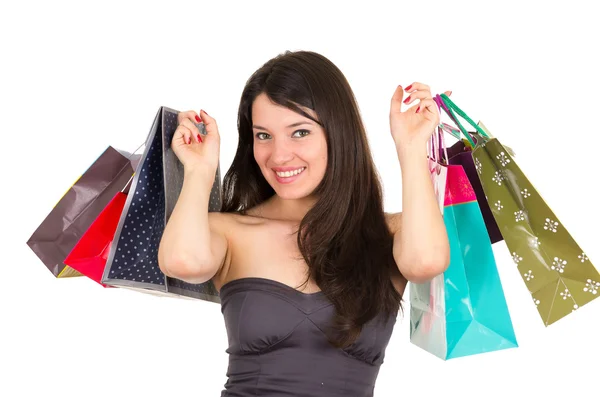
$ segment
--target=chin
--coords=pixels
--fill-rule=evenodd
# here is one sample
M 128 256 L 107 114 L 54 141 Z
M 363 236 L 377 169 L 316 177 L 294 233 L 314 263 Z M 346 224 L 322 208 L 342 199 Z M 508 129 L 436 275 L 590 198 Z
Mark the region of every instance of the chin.
M 269 180 L 268 182 L 275 192 L 275 193 L 280 199 L 287 200 L 296 200 L 303 199 L 307 198 L 311 196 L 316 187 L 308 187 L 300 185 L 293 186 L 295 184 L 286 185 L 278 183 L 276 180 Z
M 284 200 L 295 200 L 302 199 L 306 198 L 310 196 L 310 192 L 308 192 L 303 190 L 285 189 L 274 189 L 277 196 Z

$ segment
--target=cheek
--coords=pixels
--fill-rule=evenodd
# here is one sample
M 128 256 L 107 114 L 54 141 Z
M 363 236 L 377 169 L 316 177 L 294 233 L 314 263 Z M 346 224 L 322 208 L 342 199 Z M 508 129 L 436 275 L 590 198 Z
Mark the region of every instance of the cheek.
M 326 143 L 324 142 L 323 142 L 319 149 L 317 154 L 316 157 L 317 157 L 320 164 L 324 167 L 326 167 L 328 158 L 327 147 Z
M 253 151 L 255 160 L 260 167 L 263 167 L 265 164 L 265 162 L 268 157 L 268 153 L 265 147 L 258 145 L 254 145 L 254 147 Z

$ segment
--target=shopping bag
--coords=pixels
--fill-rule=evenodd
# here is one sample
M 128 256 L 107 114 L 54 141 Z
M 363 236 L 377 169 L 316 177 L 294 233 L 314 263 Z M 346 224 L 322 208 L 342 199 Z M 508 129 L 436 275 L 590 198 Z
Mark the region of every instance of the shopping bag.
M 104 284 L 165 296 L 204 300 L 212 302 L 220 302 L 218 293 L 211 280 L 201 284 L 192 284 L 164 275 L 158 265 L 158 249 L 165 226 L 173 210 L 183 184 L 183 167 L 172 150 L 171 143 L 177 124 L 177 111 L 164 106 L 159 108 L 146 141 L 146 145 L 132 182 L 110 249 L 101 281 Z M 208 211 L 219 211 L 221 207 L 221 191 L 220 168 L 218 166 L 211 194 Z M 198 123 L 199 131 L 205 135 L 204 124 Z
M 456 114 L 468 121 L 476 130 L 476 139 L 470 141 L 473 145 L 472 155 L 477 172 L 493 214 L 498 224 L 512 258 L 525 284 L 532 296 L 532 302 L 536 306 L 543 323 L 547 326 L 566 316 L 598 297 L 600 288 L 600 274 L 593 264 L 517 164 L 514 157 L 497 138 L 493 137 L 481 122 L 477 124 L 470 118 L 446 96 L 442 95 L 442 99 L 456 120 Z M 458 126 L 465 136 L 469 135 L 459 121 Z
M 133 164 L 137 159 L 109 146 L 87 169 L 72 185 L 56 204 L 28 240 L 27 244 L 54 276 L 60 278 L 82 276 L 79 272 L 63 264 L 66 258 L 82 236 L 115 195 L 125 187 L 134 172 Z
M 411 343 L 444 360 L 518 347 L 516 338 L 489 237 L 474 191 L 462 166 L 458 165 L 447 165 L 447 157 L 439 159 L 434 155 L 440 151 L 433 148 L 430 152 L 430 170 L 435 191 L 444 191 L 443 201 L 439 201 L 450 245 L 450 262 L 446 271 L 429 282 L 420 284 L 410 283 L 410 337 Z M 438 134 L 444 133 L 438 129 Z
M 101 282 L 109 251 L 126 201 L 129 184 L 122 191 L 117 193 L 94 221 L 69 254 L 64 261 L 64 264 L 105 287 L 112 287 Z

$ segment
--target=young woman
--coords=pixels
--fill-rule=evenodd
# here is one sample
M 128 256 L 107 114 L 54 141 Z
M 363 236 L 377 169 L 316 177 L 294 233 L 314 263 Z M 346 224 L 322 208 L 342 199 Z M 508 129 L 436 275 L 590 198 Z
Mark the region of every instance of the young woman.
M 386 214 L 383 209 L 382 191 L 354 94 L 341 71 L 328 59 L 312 51 L 286 52 L 268 61 L 250 77 L 243 91 L 238 114 L 239 141 L 236 155 L 223 181 L 223 204 L 221 212 L 208 212 L 209 195 L 219 160 L 220 139 L 217 122 L 205 112 L 181 112 L 172 147 L 185 169 L 184 185 L 159 247 L 159 266 L 166 275 L 193 283 L 212 281 L 219 291 L 229 342 L 228 378 L 221 396 L 372 396 L 376 379 L 393 329 L 407 281 L 422 283 L 443 272 L 449 263 L 449 245 L 443 220 L 435 196 L 428 168 L 426 144 L 439 121 L 439 112 L 428 86 L 418 83 L 396 89 L 391 100 L 390 119 L 391 136 L 401 165 L 403 213 Z M 193 122 L 204 121 L 208 134 L 202 138 Z M 412 107 L 401 112 L 402 103 Z

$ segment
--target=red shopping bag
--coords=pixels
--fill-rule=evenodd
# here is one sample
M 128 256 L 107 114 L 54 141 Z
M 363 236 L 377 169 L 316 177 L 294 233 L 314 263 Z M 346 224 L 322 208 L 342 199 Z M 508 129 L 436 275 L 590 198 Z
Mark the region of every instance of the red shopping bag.
M 76 270 L 85 276 L 95 281 L 105 287 L 111 287 L 101 282 L 101 280 L 114 236 L 127 198 L 127 193 L 122 191 L 117 193 L 105 208 L 101 212 L 86 231 L 66 258 L 64 264 Z

